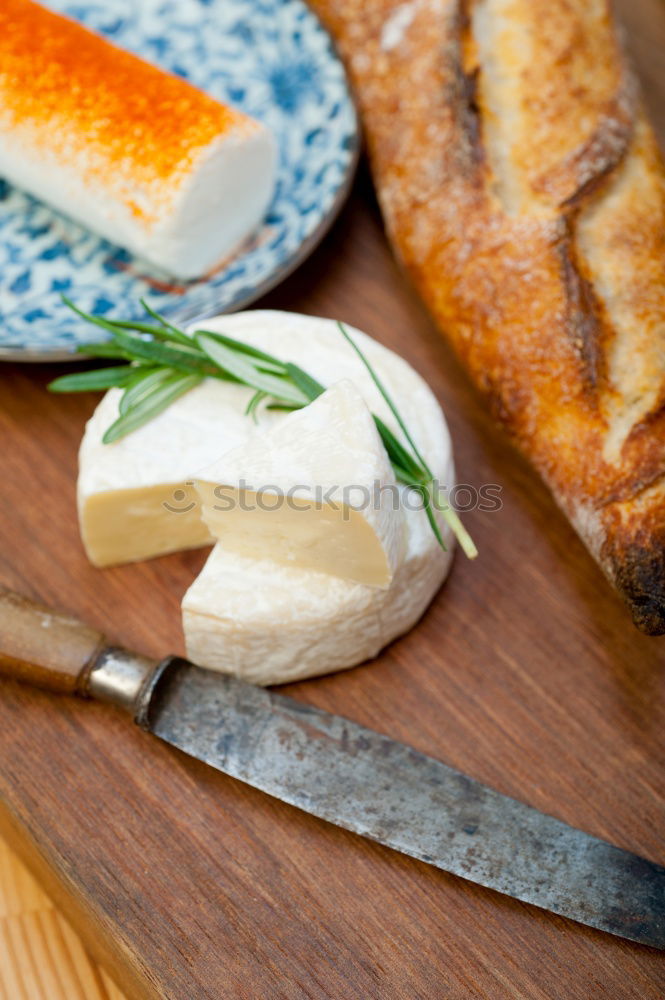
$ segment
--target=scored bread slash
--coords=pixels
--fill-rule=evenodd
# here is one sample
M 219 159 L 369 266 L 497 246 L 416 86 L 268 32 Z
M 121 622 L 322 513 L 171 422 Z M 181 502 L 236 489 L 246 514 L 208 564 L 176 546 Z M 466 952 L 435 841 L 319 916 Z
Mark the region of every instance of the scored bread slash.
M 94 231 L 179 279 L 192 279 L 212 270 L 260 224 L 274 189 L 277 154 L 275 141 L 266 126 L 218 101 L 181 78 L 164 71 L 123 50 L 70 19 L 54 13 L 29 0 L 2 0 L 0 7 L 0 175 Z
M 277 426 L 248 440 L 202 472 L 195 485 L 202 502 L 202 516 L 212 534 L 225 550 L 253 559 L 268 556 L 276 563 L 320 572 L 377 587 L 388 588 L 403 552 L 405 532 L 400 497 L 388 457 L 366 403 L 350 380 L 341 380 L 304 408 L 289 415 Z

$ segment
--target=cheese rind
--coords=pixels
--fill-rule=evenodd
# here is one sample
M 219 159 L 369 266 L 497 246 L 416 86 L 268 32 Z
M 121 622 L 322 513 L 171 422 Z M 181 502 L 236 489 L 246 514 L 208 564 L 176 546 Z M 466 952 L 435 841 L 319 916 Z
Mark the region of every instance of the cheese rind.
M 210 531 L 224 550 L 258 560 L 268 554 L 272 561 L 295 568 L 308 569 L 374 586 L 388 587 L 403 551 L 404 520 L 393 472 L 375 423 L 362 397 L 351 381 L 345 378 L 331 387 L 315 400 L 263 433 L 257 433 L 205 470 L 195 484 L 202 503 L 202 516 Z

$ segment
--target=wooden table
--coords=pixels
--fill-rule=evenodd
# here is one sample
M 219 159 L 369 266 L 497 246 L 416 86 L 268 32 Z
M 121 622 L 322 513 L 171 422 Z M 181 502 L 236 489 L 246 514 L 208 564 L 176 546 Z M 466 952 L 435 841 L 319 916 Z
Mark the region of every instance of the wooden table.
M 661 954 L 574 924 L 457 879 L 309 817 L 197 764 L 130 727 L 111 709 L 50 697 L 5 683 L 0 704 L 0 831 L 26 861 L 130 999 L 221 1000 L 232 997 L 266 1000 L 392 1000 L 484 998 L 663 1000 L 665 960 Z M 389 733 L 585 830 L 663 862 L 665 819 L 665 642 L 641 636 L 537 478 L 491 426 L 462 372 L 410 291 L 386 247 L 367 175 L 362 172 L 348 206 L 325 243 L 299 271 L 260 305 L 345 318 L 405 355 L 431 383 L 450 420 L 460 483 L 501 485 L 503 510 L 466 517 L 482 555 L 473 565 L 458 554 L 452 575 L 421 624 L 370 665 L 290 687 L 293 696 Z M 75 517 L 76 450 L 96 397 L 54 397 L 45 393 L 51 367 L 6 365 L 0 369 L 0 503 L 0 581 L 77 614 L 123 643 L 155 656 L 182 649 L 178 601 L 206 557 L 201 550 L 99 572 L 86 563 Z M 665 14 L 655 0 L 626 6 L 650 81 L 650 101 L 656 111 L 665 109 L 652 62 L 661 56 Z

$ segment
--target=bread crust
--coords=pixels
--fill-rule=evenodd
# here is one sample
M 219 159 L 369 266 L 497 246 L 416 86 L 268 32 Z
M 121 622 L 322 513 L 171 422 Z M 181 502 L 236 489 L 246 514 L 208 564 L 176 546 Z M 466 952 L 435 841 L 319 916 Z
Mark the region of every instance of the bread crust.
M 605 0 L 344 0 L 313 0 L 313 5 L 330 28 L 347 63 L 359 99 L 371 162 L 388 234 L 408 273 L 488 402 L 495 417 L 535 465 L 609 579 L 627 601 L 637 627 L 650 634 L 665 634 L 665 168 Z

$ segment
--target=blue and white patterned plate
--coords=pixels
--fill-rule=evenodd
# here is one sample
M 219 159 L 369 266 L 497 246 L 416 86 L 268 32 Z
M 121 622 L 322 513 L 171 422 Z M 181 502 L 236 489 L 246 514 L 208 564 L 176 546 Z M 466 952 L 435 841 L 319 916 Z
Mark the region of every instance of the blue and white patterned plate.
M 77 19 L 122 46 L 186 78 L 214 96 L 264 121 L 276 135 L 281 151 L 276 193 L 258 237 L 220 272 L 177 293 L 158 283 L 165 276 L 134 267 L 131 256 L 0 180 L 0 358 L 28 361 L 70 359 L 78 344 L 93 339 L 95 331 L 72 315 L 60 300 L 65 292 L 84 310 L 134 319 L 143 313 L 138 300 L 144 296 L 156 310 L 184 318 L 240 309 L 284 279 L 312 250 L 331 224 L 349 189 L 358 156 L 358 124 L 344 72 L 327 33 L 301 0 L 47 0 L 47 6 Z

